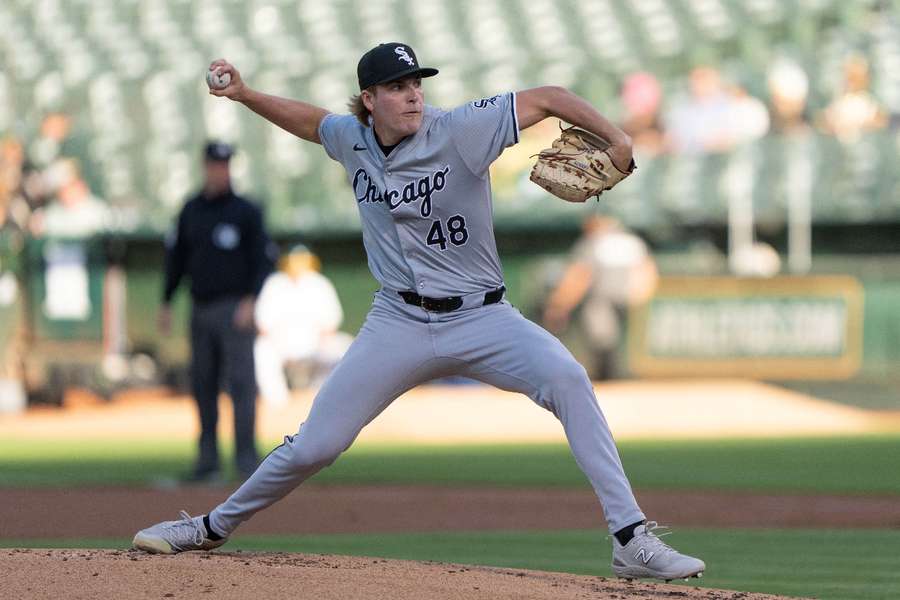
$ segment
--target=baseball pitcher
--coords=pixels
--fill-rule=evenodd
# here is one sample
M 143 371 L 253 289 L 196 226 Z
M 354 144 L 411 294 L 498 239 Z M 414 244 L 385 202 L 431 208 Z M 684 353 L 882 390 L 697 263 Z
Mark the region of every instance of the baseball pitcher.
M 229 498 L 206 515 L 165 522 L 136 533 L 134 547 L 151 552 L 171 553 L 217 548 L 251 515 L 279 500 L 348 449 L 362 429 L 402 393 L 430 380 L 451 375 L 463 376 L 524 394 L 560 419 L 575 458 L 596 492 L 613 539 L 613 570 L 618 577 L 672 579 L 699 576 L 706 567 L 701 560 L 681 554 L 662 542 L 637 504 L 586 371 L 554 336 L 525 318 L 504 299 L 505 286 L 494 237 L 489 167 L 505 148 L 518 142 L 520 131 L 552 116 L 574 125 L 540 156 L 531 178 L 563 199 L 578 202 L 609 189 L 633 171 L 631 140 L 587 102 L 562 87 L 544 87 L 495 95 L 446 111 L 424 104 L 423 79 L 439 74 L 435 68 L 421 67 L 410 45 L 386 42 L 365 53 L 357 65 L 359 93 L 351 99 L 351 114 L 337 115 L 307 103 L 264 94 L 245 85 L 236 67 L 221 59 L 210 64 L 211 80 L 226 82 L 210 93 L 236 101 L 304 140 L 322 145 L 326 153 L 345 168 L 352 198 L 357 203 L 370 270 L 380 285 L 369 314 L 353 344 L 320 389 L 305 423 L 267 456 L 255 473 Z

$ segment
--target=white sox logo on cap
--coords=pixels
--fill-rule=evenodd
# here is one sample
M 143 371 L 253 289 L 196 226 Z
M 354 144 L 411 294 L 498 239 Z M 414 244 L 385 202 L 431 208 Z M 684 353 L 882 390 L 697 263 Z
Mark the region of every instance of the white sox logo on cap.
M 407 62 L 407 64 L 411 66 L 416 66 L 413 59 L 407 52 L 403 46 L 399 46 L 395 48 L 394 52 L 398 55 L 398 59 Z
M 361 58 L 357 66 L 357 74 L 360 90 L 365 90 L 372 86 L 398 80 L 409 77 L 430 77 L 437 74 L 439 70 L 428 67 L 419 67 L 417 58 L 413 48 L 406 44 L 398 42 L 382 43 L 365 53 Z

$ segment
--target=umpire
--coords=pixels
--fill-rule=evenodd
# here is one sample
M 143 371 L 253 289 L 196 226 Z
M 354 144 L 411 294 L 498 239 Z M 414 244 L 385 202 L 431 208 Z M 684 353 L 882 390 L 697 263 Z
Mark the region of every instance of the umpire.
M 171 300 L 183 276 L 188 274 L 192 299 L 191 332 L 191 382 L 193 394 L 198 407 L 201 429 L 197 462 L 186 481 L 201 483 L 222 481 L 217 438 L 219 384 L 224 383 L 233 403 L 236 461 L 238 472 L 244 479 L 253 473 L 258 463 L 255 441 L 255 409 L 257 391 L 253 360 L 255 299 L 273 266 L 270 254 L 271 242 L 263 227 L 262 211 L 256 206 L 232 190 L 229 163 L 233 150 L 228 144 L 212 142 L 205 147 L 205 182 L 201 191 L 187 201 L 179 215 L 176 228 L 166 240 L 165 279 L 162 305 L 159 315 L 159 328 L 165 335 L 171 331 Z

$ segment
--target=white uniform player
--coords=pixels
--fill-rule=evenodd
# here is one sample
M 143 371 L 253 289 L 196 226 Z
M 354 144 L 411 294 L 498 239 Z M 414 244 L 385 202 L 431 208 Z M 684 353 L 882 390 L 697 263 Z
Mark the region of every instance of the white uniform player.
M 322 386 L 301 429 L 272 451 L 246 483 L 207 515 L 162 523 L 137 533 L 134 546 L 156 553 L 213 548 L 223 543 L 243 521 L 286 495 L 302 482 L 331 463 L 350 446 L 363 427 L 405 391 L 436 378 L 458 374 L 526 395 L 560 419 L 576 461 L 596 491 L 613 539 L 613 570 L 618 576 L 670 579 L 699 575 L 705 563 L 670 549 L 653 533 L 656 523 L 646 522 L 623 471 L 617 450 L 584 369 L 555 337 L 526 319 L 503 298 L 503 278 L 493 233 L 489 166 L 507 146 L 517 143 L 520 131 L 552 115 L 613 141 L 612 159 L 623 168 L 632 161 L 630 139 L 586 102 L 563 88 L 544 87 L 477 100 L 447 112 L 424 104 L 421 79 L 438 74 L 436 69 L 420 67 L 412 48 L 399 42 L 374 47 L 361 58 L 357 70 L 361 93 L 352 100 L 353 115 L 337 115 L 302 102 L 266 95 L 246 87 L 235 67 L 220 59 L 209 68 L 232 76 L 228 87 L 210 93 L 239 101 L 268 120 L 306 140 L 322 144 L 329 156 L 343 165 L 359 211 L 370 270 L 381 285 L 366 320 L 350 349 Z
M 266 280 L 255 304 L 255 321 L 259 332 L 254 347 L 254 362 L 261 399 L 273 406 L 283 406 L 289 402 L 289 389 L 285 372 L 286 363 L 299 363 L 308 377 L 308 383 L 315 383 L 340 360 L 352 341 L 352 336 L 337 330 L 344 316 L 339 299 L 332 283 L 318 271 L 318 260 L 305 246 L 297 245 L 281 260 L 280 270 L 272 274 Z

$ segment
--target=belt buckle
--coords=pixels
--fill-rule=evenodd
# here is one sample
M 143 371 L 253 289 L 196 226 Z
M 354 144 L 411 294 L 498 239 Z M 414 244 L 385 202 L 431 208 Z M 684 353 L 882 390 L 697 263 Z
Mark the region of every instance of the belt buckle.
M 441 312 L 442 304 L 436 300 L 426 297 L 420 295 L 420 306 L 424 309 L 430 312 Z

